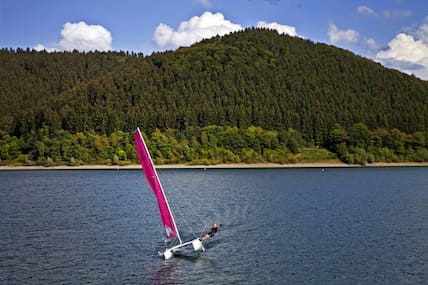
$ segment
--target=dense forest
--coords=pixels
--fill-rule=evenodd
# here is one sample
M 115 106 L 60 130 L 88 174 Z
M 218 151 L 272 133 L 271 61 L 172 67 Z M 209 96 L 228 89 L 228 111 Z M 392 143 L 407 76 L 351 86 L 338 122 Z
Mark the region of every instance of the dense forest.
M 342 49 L 262 29 L 249 29 L 228 35 L 205 40 L 190 47 L 146 56 L 128 52 L 70 52 L 54 53 L 4 49 L 0 50 L 0 163 L 41 164 L 45 165 L 62 164 L 101 163 L 125 164 L 136 161 L 130 133 L 137 125 L 145 132 L 154 151 L 154 159 L 160 163 L 276 162 L 283 163 L 316 159 L 321 160 L 337 158 L 348 163 L 368 163 L 376 161 L 428 161 L 428 83 L 414 77 L 392 70 Z
M 396 129 L 389 131 L 382 129 L 371 131 L 363 123 L 358 123 L 346 129 L 340 125 L 336 125 L 328 135 L 324 147 L 315 146 L 304 140 L 300 132 L 292 129 L 276 131 L 255 127 L 241 128 L 225 126 L 190 127 L 184 130 L 169 129 L 162 131 L 156 129 L 150 134 L 143 133 L 156 164 L 178 164 L 254 163 L 266 162 L 279 163 L 291 163 L 335 160 L 339 159 L 346 163 L 363 165 L 375 162 L 424 162 L 428 161 L 428 132 L 416 132 L 408 135 Z M 0 142 L 0 163 L 27 165 L 42 165 L 46 166 L 61 165 L 102 164 L 125 165 L 137 162 L 132 133 L 120 131 L 116 131 L 107 136 L 94 131 L 73 133 L 63 130 L 50 131 L 46 126 L 33 133 L 19 137 L 3 135 Z

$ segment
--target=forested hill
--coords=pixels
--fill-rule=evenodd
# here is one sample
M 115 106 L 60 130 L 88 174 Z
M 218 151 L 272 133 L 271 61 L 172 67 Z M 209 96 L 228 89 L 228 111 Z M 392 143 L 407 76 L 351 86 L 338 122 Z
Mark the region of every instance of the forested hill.
M 75 87 L 84 86 L 92 80 L 102 78 L 120 66 L 126 65 L 130 61 L 135 59 L 137 55 L 127 55 L 123 53 L 108 52 L 110 53 L 91 52 L 86 54 L 77 52 L 51 53 L 19 49 L 15 50 L 1 49 L 0 57 L 0 131 L 11 134 L 20 135 L 36 130 L 45 124 L 54 129 L 62 128 L 61 121 L 63 120 L 60 108 L 65 106 L 64 95 Z M 57 101 L 61 105 L 55 105 Z
M 388 130 L 395 128 L 405 132 L 424 131 L 428 129 L 428 83 L 411 76 L 390 69 L 341 49 L 299 38 L 280 35 L 274 31 L 255 29 L 248 29 L 225 36 L 208 39 L 187 48 L 181 48 L 172 52 L 157 53 L 150 56 L 113 52 L 80 53 L 76 52 L 54 53 L 4 49 L 0 51 L 0 132 L 19 137 L 45 127 L 52 131 L 65 130 L 71 133 L 90 131 L 108 135 L 118 130 L 129 131 L 138 125 L 149 133 L 157 128 L 164 130 L 169 128 L 181 130 L 194 126 L 200 127 L 214 125 L 239 127 L 260 126 L 265 129 L 280 130 L 292 128 L 301 132 L 306 139 L 317 143 L 322 142 L 337 123 L 345 127 L 361 122 L 370 129 L 383 128 Z

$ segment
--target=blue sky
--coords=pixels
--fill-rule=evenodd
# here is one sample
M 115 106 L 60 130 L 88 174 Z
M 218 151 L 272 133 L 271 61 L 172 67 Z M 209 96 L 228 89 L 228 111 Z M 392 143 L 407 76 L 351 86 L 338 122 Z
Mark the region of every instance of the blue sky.
M 385 65 L 419 77 L 428 81 L 428 2 L 424 0 L 378 0 L 374 1 L 336 0 L 313 1 L 305 0 L 218 0 L 151 1 L 125 0 L 120 1 L 96 0 L 75 0 L 71 1 L 51 0 L 0 0 L 0 48 L 33 48 L 39 50 L 57 51 L 78 49 L 82 51 L 97 50 L 125 50 L 139 52 L 149 55 L 154 51 L 161 51 L 189 45 L 204 38 L 225 34 L 248 27 L 256 26 L 273 28 L 279 32 L 333 45 L 347 49 Z

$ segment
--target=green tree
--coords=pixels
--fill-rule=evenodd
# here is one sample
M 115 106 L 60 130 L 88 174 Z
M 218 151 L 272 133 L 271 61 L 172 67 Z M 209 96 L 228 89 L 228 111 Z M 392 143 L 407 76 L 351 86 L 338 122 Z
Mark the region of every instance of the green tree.
M 13 136 L 5 135 L 0 142 L 0 156 L 1 160 L 4 160 L 11 161 L 17 158 L 21 152 L 20 143 L 17 137 Z

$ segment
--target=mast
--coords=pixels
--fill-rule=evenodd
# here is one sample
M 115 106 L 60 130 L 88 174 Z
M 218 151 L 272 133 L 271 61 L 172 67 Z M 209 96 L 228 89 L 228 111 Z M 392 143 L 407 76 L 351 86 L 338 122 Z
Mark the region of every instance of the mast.
M 152 160 L 149 152 L 139 128 L 134 131 L 134 138 L 136 146 L 137 153 L 144 173 L 149 184 L 157 199 L 162 221 L 167 238 L 177 237 L 181 245 L 183 243 L 177 227 L 171 210 L 167 199 L 155 167 Z

